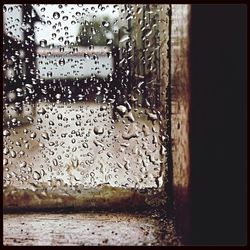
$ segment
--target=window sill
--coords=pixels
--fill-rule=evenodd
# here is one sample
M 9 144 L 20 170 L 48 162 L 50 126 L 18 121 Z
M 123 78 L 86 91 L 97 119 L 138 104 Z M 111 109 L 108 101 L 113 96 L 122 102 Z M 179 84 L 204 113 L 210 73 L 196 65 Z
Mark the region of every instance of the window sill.
M 169 219 L 160 220 L 158 215 L 151 215 L 132 213 L 127 213 L 88 212 L 84 213 L 50 213 L 8 214 L 4 214 L 4 226 L 3 245 L 33 245 L 37 246 L 42 245 L 47 245 L 51 246 L 58 245 L 83 245 L 87 246 L 110 245 L 159 245 L 163 246 L 172 245 L 181 245 L 180 239 L 176 236 L 173 220 Z

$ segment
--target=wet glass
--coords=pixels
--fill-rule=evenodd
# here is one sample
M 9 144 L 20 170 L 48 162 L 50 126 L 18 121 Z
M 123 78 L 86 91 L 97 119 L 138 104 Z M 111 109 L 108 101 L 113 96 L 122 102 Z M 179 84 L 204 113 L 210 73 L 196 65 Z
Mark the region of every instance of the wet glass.
M 166 203 L 167 197 L 166 193 L 168 162 L 167 148 L 170 141 L 167 127 L 169 120 L 168 106 L 169 68 L 168 46 L 169 36 L 169 6 L 157 4 L 119 4 L 113 5 L 55 4 L 51 5 L 39 4 L 14 5 L 6 4 L 3 8 L 3 27 L 4 31 L 3 52 L 3 166 L 4 206 L 9 208 L 32 207 L 80 206 L 84 207 L 105 206 L 118 206 L 114 201 L 121 201 L 122 205 L 132 206 L 144 203 L 150 206 L 158 206 Z

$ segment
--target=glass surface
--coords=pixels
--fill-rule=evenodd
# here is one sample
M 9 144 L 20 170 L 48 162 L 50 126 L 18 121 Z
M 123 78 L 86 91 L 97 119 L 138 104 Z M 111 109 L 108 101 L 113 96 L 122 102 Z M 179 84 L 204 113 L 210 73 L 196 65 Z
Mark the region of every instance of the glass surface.
M 53 4 L 15 5 L 5 4 L 3 8 L 4 49 L 3 58 L 3 167 L 4 201 L 6 206 L 23 206 L 34 203 L 29 201 L 17 204 L 18 196 L 26 192 L 40 195 L 33 196 L 35 206 L 41 206 L 41 200 L 47 197 L 51 205 L 54 198 L 48 194 L 56 194 L 62 197 L 69 196 L 86 197 L 90 194 L 87 191 L 114 188 L 118 193 L 122 190 L 146 194 L 165 193 L 158 201 L 164 203 L 166 199 L 165 188 L 167 180 L 167 146 L 169 139 L 166 128 L 168 120 L 167 93 L 169 65 L 168 53 L 169 5 L 142 4 L 116 5 Z M 68 202 L 63 200 L 62 206 L 66 206 Z

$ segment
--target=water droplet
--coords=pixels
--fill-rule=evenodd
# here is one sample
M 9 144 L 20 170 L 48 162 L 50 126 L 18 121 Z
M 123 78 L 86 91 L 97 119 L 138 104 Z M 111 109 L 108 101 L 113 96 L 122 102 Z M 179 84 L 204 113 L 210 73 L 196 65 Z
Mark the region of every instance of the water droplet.
M 102 111 L 107 110 L 107 106 L 105 105 L 101 105 L 100 110 Z
M 151 35 L 152 31 L 153 30 L 149 30 L 146 34 L 145 37 L 146 35 L 146 37 Z
M 59 65 L 63 66 L 64 64 L 65 66 L 65 59 L 63 58 L 62 57 L 59 61 Z
M 51 78 L 53 75 L 52 71 L 48 71 L 47 73 L 47 77 Z
M 139 137 L 136 125 L 133 123 L 131 124 L 130 125 L 128 129 L 128 131 L 124 131 L 122 134 L 122 138 L 126 140 L 130 140 L 131 138 L 135 138 Z
M 125 106 L 121 105 L 117 106 L 116 108 L 120 115 L 122 115 L 122 116 L 126 113 L 127 109 Z
M 55 19 L 59 19 L 60 17 L 60 16 L 59 12 L 54 12 L 53 15 L 54 20 Z
M 76 121 L 75 125 L 76 123 L 76 126 L 81 126 L 81 122 L 80 121 Z
M 8 163 L 8 159 L 4 158 L 3 161 L 3 165 L 7 165 Z
M 18 121 L 17 120 L 16 118 L 13 118 L 11 121 L 13 125 L 16 125 Z
M 96 31 L 95 28 L 91 27 L 91 33 L 94 35 L 96 35 Z
M 47 112 L 46 111 L 44 108 L 40 108 L 37 112 L 37 114 L 42 115 L 43 115 Z
M 25 155 L 25 153 L 22 149 L 20 152 L 19 150 L 19 155 L 21 156 Z
M 151 113 L 147 113 L 148 117 L 149 120 L 154 121 L 158 119 L 157 114 Z
M 47 45 L 47 40 L 43 39 L 41 40 L 40 41 L 40 46 L 42 47 L 46 47 Z
M 62 120 L 62 114 L 60 112 L 57 116 L 58 121 L 59 120 Z
M 104 21 L 103 20 L 102 25 L 107 28 L 108 26 L 109 28 L 110 24 L 108 21 Z
M 20 163 L 20 168 L 23 168 L 27 166 L 27 163 L 24 161 Z
M 44 121 L 40 118 L 38 118 L 37 121 L 37 123 L 41 123 L 40 124 Z
M 55 96 L 57 100 L 60 100 L 61 98 L 61 94 L 59 93 L 58 92 Z
M 45 176 L 46 174 L 44 169 L 41 169 L 40 174 L 41 176 Z
M 104 128 L 102 127 L 94 127 L 94 133 L 97 135 L 105 133 L 104 132 Z
M 27 116 L 27 120 L 31 123 L 35 120 L 30 116 Z
M 9 149 L 6 147 L 3 149 L 3 153 L 6 155 L 9 153 Z
M 11 157 L 14 158 L 16 157 L 16 152 L 13 150 L 11 150 L 10 153 Z
M 150 135 L 150 131 L 149 127 L 145 124 L 143 124 L 142 129 L 143 132 L 145 136 L 149 136 Z
M 97 140 L 95 140 L 93 141 L 96 146 L 99 147 L 97 146 L 104 147 L 104 145 L 100 142 Z
M 106 42 L 107 45 L 109 45 L 113 43 L 113 40 L 111 39 L 107 39 Z
M 30 135 L 30 138 L 34 139 L 35 137 L 36 139 L 36 132 L 32 132 Z
M 3 132 L 3 136 L 9 136 L 10 135 L 10 131 L 8 130 L 4 130 Z
M 120 40 L 119 42 L 122 43 L 130 39 L 128 35 L 124 35 Z
M 135 120 L 135 119 L 132 112 L 130 111 L 127 115 L 127 117 L 130 122 L 134 122 Z
M 107 156 L 110 158 L 113 158 L 113 154 L 109 152 L 107 152 Z
M 37 180 L 41 179 L 41 177 L 40 173 L 39 173 L 36 171 L 34 171 L 33 176 L 34 179 Z
M 142 9 L 141 7 L 138 7 L 136 13 L 139 14 L 141 13 Z
M 43 138 L 47 140 L 49 140 L 49 136 L 47 132 L 43 132 L 42 135 Z
M 27 89 L 29 93 L 29 94 L 33 94 L 35 91 L 34 87 L 32 86 L 34 85 L 29 84 L 25 84 L 25 86 Z
M 13 11 L 13 7 L 12 6 L 8 8 L 8 12 L 12 12 Z
M 53 159 L 53 163 L 55 167 L 56 165 L 57 167 L 58 163 L 57 159 Z
M 71 158 L 71 162 L 74 168 L 77 168 L 79 164 L 79 160 L 77 158 L 73 158 L 72 160 Z

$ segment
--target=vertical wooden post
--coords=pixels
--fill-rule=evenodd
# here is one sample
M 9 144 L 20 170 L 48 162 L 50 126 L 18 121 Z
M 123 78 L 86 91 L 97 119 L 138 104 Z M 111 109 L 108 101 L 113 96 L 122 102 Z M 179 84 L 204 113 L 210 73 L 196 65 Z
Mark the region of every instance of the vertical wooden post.
M 190 218 L 190 211 L 189 207 L 190 198 L 189 194 L 190 182 L 189 138 L 189 108 L 190 110 L 189 75 L 188 54 L 189 42 L 190 5 L 172 5 L 171 46 L 171 113 L 172 111 L 171 118 L 172 160 L 173 180 L 173 197 L 174 211 L 179 231 L 183 236 L 184 243 L 188 241 L 189 236 Z

